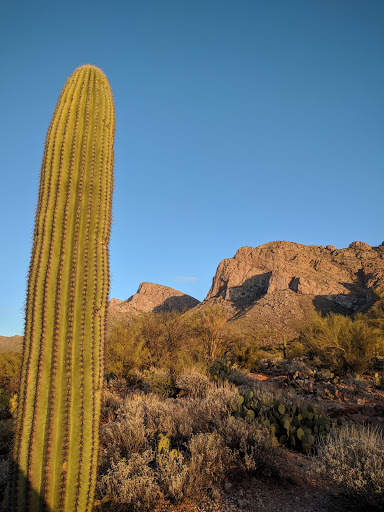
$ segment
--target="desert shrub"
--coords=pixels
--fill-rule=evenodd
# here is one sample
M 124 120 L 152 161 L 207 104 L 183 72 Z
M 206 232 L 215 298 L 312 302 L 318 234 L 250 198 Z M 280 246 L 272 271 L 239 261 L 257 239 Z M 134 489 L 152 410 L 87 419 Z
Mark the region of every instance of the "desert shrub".
M 176 382 L 176 376 L 172 369 L 167 369 L 152 367 L 149 369 L 144 371 L 143 389 L 148 393 L 150 392 L 169 397 L 173 397 L 177 395 Z
M 311 470 L 316 475 L 320 475 L 330 486 L 337 485 L 343 493 L 361 501 L 364 506 L 377 507 L 378 511 L 384 508 L 384 439 L 382 433 L 375 429 L 358 425 L 347 425 L 341 429 L 333 431 L 319 444 L 317 457 L 313 459 Z
M 144 422 L 144 418 L 140 410 L 136 410 L 129 416 L 125 415 L 123 419 L 107 423 L 102 430 L 103 443 L 111 455 L 110 459 L 118 460 L 123 457 L 126 457 L 133 453 L 137 453 L 145 450 L 148 446 Z
M 239 368 L 246 368 L 251 371 L 254 371 L 258 366 L 261 359 L 263 358 L 264 354 L 260 347 L 260 342 L 257 333 L 253 334 L 249 333 L 233 334 L 232 337 L 231 343 L 227 351 L 227 355 Z
M 140 369 L 149 364 L 150 356 L 149 352 L 144 340 L 141 335 L 141 330 L 142 326 L 140 317 L 134 317 L 128 321 L 126 320 L 119 320 L 112 323 L 107 335 L 105 345 L 105 373 L 128 379 L 133 369 Z
M 135 492 L 139 497 L 141 510 L 149 509 L 162 496 L 176 500 L 186 496 L 196 496 L 218 485 L 226 476 L 231 465 L 246 471 L 257 469 L 267 463 L 272 445 L 269 432 L 256 421 L 250 423 L 243 419 L 230 417 L 230 405 L 238 393 L 233 385 L 227 382 L 217 384 L 209 381 L 205 375 L 198 375 L 194 372 L 180 376 L 180 384 L 188 393 L 182 397 L 171 398 L 155 393 L 147 393 L 136 390 L 114 400 L 108 390 L 102 406 L 112 410 L 109 421 L 101 426 L 100 437 L 101 445 L 99 471 L 98 498 L 109 503 L 113 511 L 118 503 L 123 504 L 130 510 L 134 508 Z M 145 486 L 153 490 L 153 497 L 146 493 Z M 264 400 L 271 400 L 268 393 Z
M 233 458 L 231 452 L 225 445 L 221 436 L 216 433 L 200 433 L 192 436 L 187 446 L 185 455 L 176 450 L 166 450 L 161 453 L 150 450 L 128 456 L 112 462 L 109 468 L 99 481 L 97 488 L 98 496 L 104 499 L 109 499 L 110 504 L 124 504 L 128 506 L 128 510 L 150 510 L 161 497 L 165 495 L 177 500 L 187 496 L 197 496 L 208 489 L 221 483 L 227 473 L 228 465 Z
M 188 476 L 187 491 L 188 495 L 198 495 L 210 488 L 222 482 L 234 457 L 231 451 L 225 444 L 224 440 L 217 432 L 207 433 L 197 433 L 192 436 L 188 445 L 188 449 L 190 453 L 190 458 L 188 468 Z
M 97 486 L 98 494 L 105 498 L 108 497 L 111 504 L 124 504 L 128 506 L 128 510 L 150 510 L 160 497 L 160 488 L 156 478 L 156 474 L 150 466 L 155 459 L 155 452 L 148 450 L 141 453 L 134 453 L 128 458 L 121 459 L 116 462 L 112 461 L 107 473 L 103 475 Z
M 176 379 L 176 385 L 178 392 L 178 396 L 185 396 L 191 398 L 201 398 L 205 396 L 210 385 L 209 378 L 204 374 L 199 371 L 196 368 L 192 368 L 181 373 Z
M 166 452 L 160 455 L 158 452 L 157 461 L 158 477 L 159 485 L 165 495 L 167 495 L 176 500 L 182 499 L 185 493 L 190 473 L 190 468 L 185 459 L 184 455 L 180 452 L 176 450 L 167 450 Z
M 1 370 L 0 375 L 0 388 L 4 388 L 10 393 L 16 393 L 18 390 L 20 374 L 21 354 L 14 352 L 4 352 L 0 354 L 0 366 Z
M 327 316 L 316 314 L 310 326 L 303 333 L 300 340 L 300 345 L 303 355 L 307 356 L 316 364 L 321 364 L 339 373 L 348 372 L 359 374 L 367 370 L 370 366 L 373 357 L 384 354 L 384 337 L 380 330 L 369 323 L 364 315 L 358 316 L 354 319 L 337 314 L 331 314 Z
M 107 374 L 113 374 L 119 377 L 124 377 L 129 382 L 137 377 L 135 371 L 155 368 L 171 369 L 177 373 L 181 372 L 186 368 L 197 365 L 203 368 L 206 364 L 204 353 L 204 344 L 199 335 L 205 332 L 196 328 L 196 315 L 186 315 L 176 312 L 160 312 L 158 313 L 142 313 L 128 320 L 116 319 L 112 322 L 107 335 L 105 347 L 105 370 Z
M 273 459 L 273 451 L 271 438 L 268 431 L 257 421 L 249 422 L 242 418 L 237 418 L 233 416 L 229 416 L 220 423 L 219 431 L 226 445 L 231 451 L 232 459 L 236 461 L 238 467 L 245 471 L 252 471 L 270 465 Z
M 206 306 L 208 307 L 190 316 L 190 329 L 193 334 L 200 342 L 203 352 L 203 356 L 208 363 L 220 358 L 224 355 L 230 343 L 231 333 L 227 322 L 228 316 L 226 311 L 219 305 Z
M 139 413 L 144 419 L 146 434 L 149 439 L 156 439 L 159 434 L 167 433 L 174 439 L 184 442 L 195 433 L 207 431 L 211 432 L 215 427 L 228 413 L 228 404 L 235 393 L 234 389 L 230 386 L 217 387 L 211 384 L 205 396 L 201 399 L 178 400 L 170 399 L 165 399 L 160 396 L 151 394 L 128 397 L 120 413 L 124 418 L 132 415 L 134 409 L 138 409 Z
M 154 368 L 172 369 L 177 375 L 192 367 L 197 367 L 204 372 L 213 361 L 226 357 L 241 367 L 254 368 L 262 355 L 259 345 L 257 332 L 238 333 L 231 328 L 227 321 L 227 313 L 220 305 L 208 306 L 201 311 L 183 314 L 176 312 L 169 312 L 143 313 L 129 319 L 113 319 L 108 331 L 105 347 L 105 373 L 125 378 L 129 382 L 134 383 L 136 377 L 135 370 L 146 370 Z

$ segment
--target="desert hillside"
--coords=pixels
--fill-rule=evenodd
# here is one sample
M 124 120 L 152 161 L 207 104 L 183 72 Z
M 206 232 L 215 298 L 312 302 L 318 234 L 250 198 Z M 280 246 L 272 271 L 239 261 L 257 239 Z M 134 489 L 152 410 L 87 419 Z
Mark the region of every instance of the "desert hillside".
M 14 335 L 16 336 L 0 336 L 0 353 L 3 352 L 13 351 L 14 352 L 18 352 L 22 350 L 22 343 L 23 337 L 19 335 Z

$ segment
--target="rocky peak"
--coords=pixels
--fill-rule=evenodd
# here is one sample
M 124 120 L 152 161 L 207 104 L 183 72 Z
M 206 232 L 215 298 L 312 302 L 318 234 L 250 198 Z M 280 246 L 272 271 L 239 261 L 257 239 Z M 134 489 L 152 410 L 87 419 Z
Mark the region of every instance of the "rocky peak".
M 191 308 L 199 304 L 198 300 L 173 288 L 149 282 L 142 282 L 139 286 L 137 293 L 133 295 L 124 301 L 119 300 L 114 298 L 109 302 L 108 315 L 113 316 L 120 313 L 125 313 L 136 314 L 140 312 L 154 312 L 179 311 L 183 311 Z
M 206 299 L 219 297 L 232 302 L 241 307 L 247 306 L 262 296 L 276 291 L 289 290 L 299 294 L 310 295 L 339 296 L 343 296 L 345 305 L 349 309 L 354 307 L 356 297 L 361 295 L 366 296 L 370 288 L 382 286 L 384 277 L 384 255 L 383 246 L 372 247 L 362 242 L 353 242 L 348 248 L 339 250 L 331 246 L 310 246 L 285 241 L 281 242 L 272 242 L 256 247 L 243 247 L 238 250 L 233 258 L 222 260 L 218 267 Z

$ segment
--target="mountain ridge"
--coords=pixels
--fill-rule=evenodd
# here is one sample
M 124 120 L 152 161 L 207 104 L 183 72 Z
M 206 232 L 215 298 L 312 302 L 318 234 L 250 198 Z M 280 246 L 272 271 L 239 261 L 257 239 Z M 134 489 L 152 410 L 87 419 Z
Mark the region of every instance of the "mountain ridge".
M 374 290 L 384 293 L 384 242 L 375 248 L 361 241 L 352 242 L 347 248 L 339 249 L 331 245 L 323 246 L 307 245 L 286 241 L 274 241 L 255 247 L 244 246 L 238 249 L 234 257 L 224 259 L 219 263 L 206 297 L 202 302 L 174 288 L 143 281 L 135 294 L 123 301 L 113 298 L 109 301 L 107 323 L 109 327 L 117 318 L 127 318 L 142 312 L 199 311 L 213 304 L 219 304 L 227 311 L 229 322 L 239 330 L 264 331 L 260 339 L 263 344 L 274 343 L 283 337 L 288 340 L 296 336 L 309 320 L 314 311 L 325 313 L 333 312 L 351 315 L 357 312 L 367 310 L 375 300 Z

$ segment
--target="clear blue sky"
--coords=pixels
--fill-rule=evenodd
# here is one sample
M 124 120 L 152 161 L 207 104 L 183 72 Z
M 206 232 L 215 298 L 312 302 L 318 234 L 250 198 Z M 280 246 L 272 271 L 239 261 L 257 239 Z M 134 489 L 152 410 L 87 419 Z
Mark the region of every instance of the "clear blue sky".
M 201 300 L 205 297 L 220 259 L 231 257 L 241 245 L 255 246 L 274 240 L 288 240 L 308 244 L 344 246 L 357 239 L 376 246 L 383 241 L 384 142 L 384 2 L 380 0 L 205 0 L 43 1 L 2 2 L 0 17 L 1 84 L 0 187 L 1 248 L 0 257 L 0 336 L 23 333 L 23 309 L 40 168 L 46 132 L 60 91 L 69 75 L 81 64 L 91 63 L 103 68 L 113 88 L 117 118 L 113 231 L 110 248 L 112 281 L 111 297 L 124 299 L 136 292 L 140 281 L 150 281 L 177 288 Z

